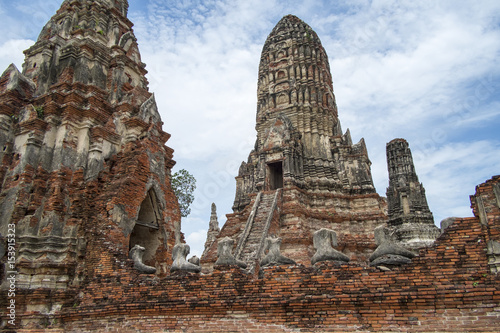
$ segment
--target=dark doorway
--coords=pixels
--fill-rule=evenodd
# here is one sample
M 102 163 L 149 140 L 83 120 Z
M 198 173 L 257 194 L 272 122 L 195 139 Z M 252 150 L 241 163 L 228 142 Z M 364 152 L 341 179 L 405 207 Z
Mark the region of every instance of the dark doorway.
M 143 262 L 148 263 L 148 261 L 153 260 L 157 249 L 161 243 L 160 238 L 161 234 L 159 230 L 159 222 L 160 216 L 155 191 L 150 190 L 141 205 L 135 225 L 130 236 L 129 249 L 136 245 L 140 245 L 146 249 L 143 258 Z
M 269 177 L 269 189 L 271 190 L 275 190 L 283 187 L 283 166 L 282 161 L 278 161 L 280 162 L 269 163 L 268 165 Z

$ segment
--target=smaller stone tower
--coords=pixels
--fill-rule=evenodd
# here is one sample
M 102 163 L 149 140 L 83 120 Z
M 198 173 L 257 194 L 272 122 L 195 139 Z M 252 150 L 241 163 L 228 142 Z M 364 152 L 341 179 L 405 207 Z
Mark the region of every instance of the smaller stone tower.
M 403 139 L 395 139 L 387 144 L 386 148 L 389 178 L 389 186 L 386 193 L 388 204 L 388 229 L 393 240 L 409 249 L 418 249 L 431 245 L 440 233 L 439 229 L 434 224 L 433 216 L 428 206 L 423 185 L 419 181 L 414 166 L 410 148 L 407 141 Z
M 207 232 L 207 237 L 204 250 L 203 255 L 204 256 L 212 244 L 216 239 L 220 232 L 215 203 L 212 203 L 211 210 L 211 214 L 209 224 L 209 229 Z

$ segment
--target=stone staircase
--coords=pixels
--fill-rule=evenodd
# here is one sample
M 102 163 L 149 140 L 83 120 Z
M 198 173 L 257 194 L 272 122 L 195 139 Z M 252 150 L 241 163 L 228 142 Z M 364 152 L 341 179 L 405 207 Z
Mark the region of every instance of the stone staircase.
M 263 252 L 263 247 L 264 241 L 268 234 L 269 229 L 275 210 L 279 209 L 278 204 L 281 193 L 281 189 L 270 192 L 259 192 L 256 197 L 252 210 L 246 223 L 245 228 L 239 239 L 235 252 L 235 256 L 236 258 L 245 262 L 252 268 L 253 268 L 256 259 L 261 259 Z

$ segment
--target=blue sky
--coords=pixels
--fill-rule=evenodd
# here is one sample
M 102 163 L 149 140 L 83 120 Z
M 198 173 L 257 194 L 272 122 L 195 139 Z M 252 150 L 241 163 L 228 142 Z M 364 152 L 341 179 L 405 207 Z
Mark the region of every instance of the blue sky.
M 235 177 L 241 161 L 246 160 L 255 140 L 255 119 L 258 64 L 265 39 L 282 16 L 292 13 L 305 21 L 317 32 L 329 56 L 334 88 L 343 130 L 349 128 L 354 142 L 365 138 L 372 165 L 373 178 L 378 193 L 384 196 L 388 181 L 385 156 L 385 144 L 394 138 L 406 138 L 412 150 L 417 173 L 426 190 L 427 198 L 437 224 L 444 218 L 451 216 L 471 216 L 469 196 L 474 193 L 476 185 L 499 173 L 500 157 L 500 1 L 348 1 L 216 0 L 210 1 L 130 0 L 129 17 L 135 24 L 134 28 L 143 60 L 147 65 L 150 90 L 155 93 L 166 131 L 173 135 L 168 144 L 175 149 L 176 170 L 186 168 L 198 179 L 198 187 L 191 215 L 181 222 L 193 254 L 200 255 L 203 249 L 212 201 L 217 205 L 220 225 L 225 222 L 225 214 L 230 213 L 235 190 Z M 23 60 L 22 51 L 32 45 L 43 26 L 59 7 L 62 0 L 32 0 L 20 1 L 0 0 L 0 67 L 5 68 L 13 61 L 19 68 Z

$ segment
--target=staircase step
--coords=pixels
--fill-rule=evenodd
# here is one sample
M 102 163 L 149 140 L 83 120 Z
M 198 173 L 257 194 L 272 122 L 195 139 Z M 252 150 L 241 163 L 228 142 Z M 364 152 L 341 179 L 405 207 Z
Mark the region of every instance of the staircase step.
M 255 260 L 256 253 L 259 249 L 261 240 L 265 229 L 267 220 L 273 206 L 274 199 L 276 192 L 269 193 L 262 193 L 253 222 L 252 226 L 246 240 L 244 244 L 240 255 L 240 259 L 249 263 Z

